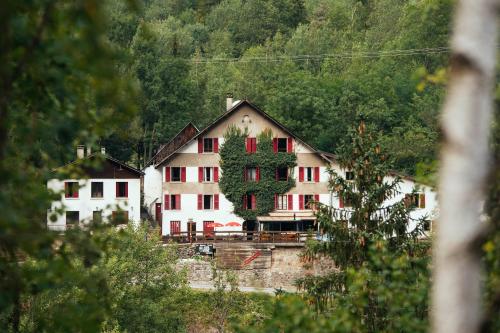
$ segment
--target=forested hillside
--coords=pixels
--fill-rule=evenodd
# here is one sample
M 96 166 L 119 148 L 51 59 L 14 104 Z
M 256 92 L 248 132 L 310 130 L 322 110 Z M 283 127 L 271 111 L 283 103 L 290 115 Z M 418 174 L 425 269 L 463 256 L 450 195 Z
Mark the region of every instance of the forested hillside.
M 450 17 L 452 10 L 452 0 L 423 0 L 415 1 L 393 0 L 251 0 L 143 0 L 130 7 L 121 0 L 111 0 L 108 5 L 110 23 L 108 36 L 112 44 L 126 52 L 119 69 L 134 79 L 138 88 L 140 113 L 125 126 L 102 140 L 114 156 L 142 166 L 160 144 L 165 143 L 190 120 L 201 129 L 225 110 L 225 95 L 231 91 L 236 99 L 247 98 L 278 119 L 300 136 L 321 150 L 333 152 L 346 136 L 348 127 L 354 124 L 362 117 L 382 135 L 382 142 L 395 160 L 397 170 L 414 174 L 418 163 L 428 163 L 435 159 L 438 135 L 437 116 L 444 89 L 442 85 L 435 83 L 435 74 L 446 67 Z

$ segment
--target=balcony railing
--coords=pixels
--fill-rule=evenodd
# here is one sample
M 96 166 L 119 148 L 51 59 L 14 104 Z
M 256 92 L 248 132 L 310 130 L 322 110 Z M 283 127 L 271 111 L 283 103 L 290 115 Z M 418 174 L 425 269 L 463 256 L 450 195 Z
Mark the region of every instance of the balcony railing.
M 285 231 L 212 231 L 208 232 L 198 231 L 194 232 L 181 232 L 166 236 L 163 237 L 163 241 L 167 241 L 171 240 L 180 243 L 194 243 L 217 242 L 241 242 L 264 243 L 303 243 L 308 239 L 313 237 L 313 234 L 305 232 Z

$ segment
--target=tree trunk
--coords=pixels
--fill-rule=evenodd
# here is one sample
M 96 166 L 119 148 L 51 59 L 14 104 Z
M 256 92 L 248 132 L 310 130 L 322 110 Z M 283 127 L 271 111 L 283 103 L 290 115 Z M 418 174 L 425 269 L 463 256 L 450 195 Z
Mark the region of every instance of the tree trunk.
M 454 25 L 454 33 L 452 41 L 451 71 L 447 97 L 443 112 L 442 124 L 444 139 L 442 150 L 439 192 L 440 214 L 434 251 L 435 266 L 432 309 L 433 332 L 468 333 L 478 332 L 481 320 L 480 252 L 478 240 L 483 229 L 480 219 L 481 206 L 484 202 L 485 182 L 489 163 L 488 140 L 492 111 L 492 94 L 495 74 L 497 30 L 497 14 L 500 0 L 460 0 L 458 4 Z

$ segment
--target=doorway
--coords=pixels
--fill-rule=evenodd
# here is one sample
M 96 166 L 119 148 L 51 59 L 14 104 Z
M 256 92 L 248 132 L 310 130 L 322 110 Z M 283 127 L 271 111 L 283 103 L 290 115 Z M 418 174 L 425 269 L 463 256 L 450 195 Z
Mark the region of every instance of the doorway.
M 197 241 L 196 240 L 196 222 L 189 222 L 187 223 L 188 231 L 188 236 L 189 242 Z
M 162 235 L 162 212 L 161 207 L 162 209 L 162 204 L 160 203 L 156 203 L 155 208 L 155 220 L 156 222 L 159 227 L 160 231 L 160 235 Z

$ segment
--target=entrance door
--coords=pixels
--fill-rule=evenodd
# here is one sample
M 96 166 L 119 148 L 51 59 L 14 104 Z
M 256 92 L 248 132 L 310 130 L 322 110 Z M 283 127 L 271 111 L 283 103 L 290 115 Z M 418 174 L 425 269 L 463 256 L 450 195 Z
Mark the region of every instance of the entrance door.
M 190 242 L 195 241 L 196 241 L 196 222 L 188 222 L 187 226 L 188 228 L 188 238 Z
M 161 203 L 156 203 L 155 210 L 155 219 L 160 229 L 160 235 L 162 235 L 162 209 L 161 211 L 162 206 Z
M 247 240 L 252 240 L 254 237 L 254 232 L 257 231 L 257 226 L 256 221 L 252 220 L 248 220 L 243 222 L 243 231 L 245 231 L 247 235 Z
M 214 237 L 214 221 L 204 221 L 203 224 L 203 233 L 206 239 L 213 239 Z

